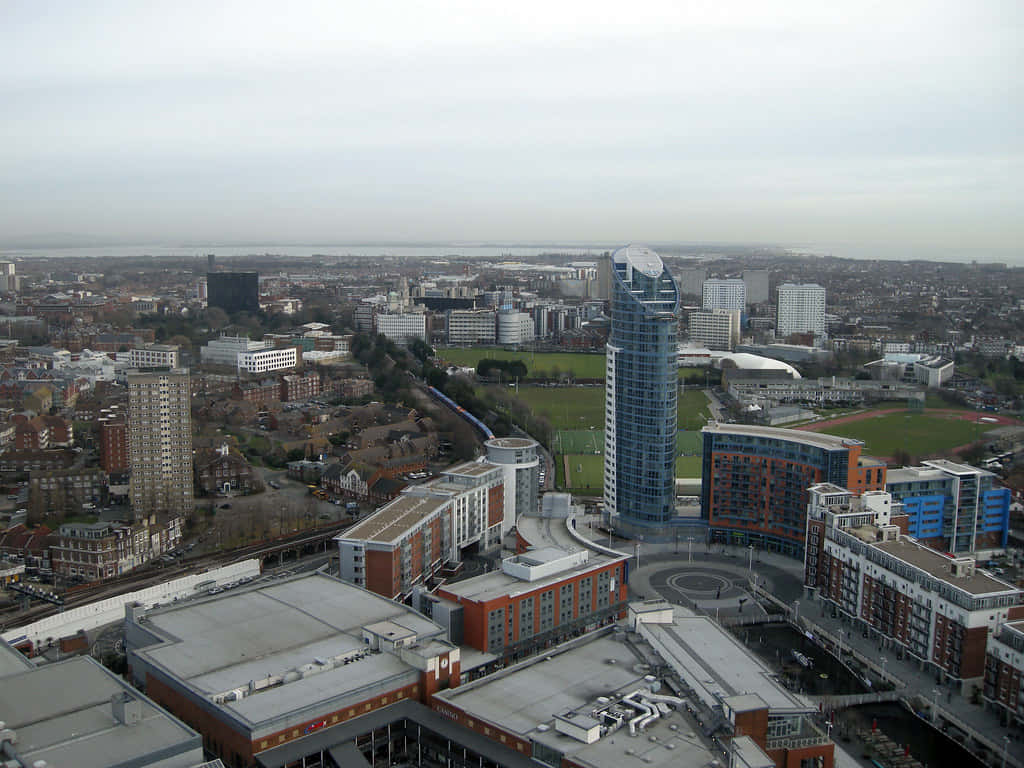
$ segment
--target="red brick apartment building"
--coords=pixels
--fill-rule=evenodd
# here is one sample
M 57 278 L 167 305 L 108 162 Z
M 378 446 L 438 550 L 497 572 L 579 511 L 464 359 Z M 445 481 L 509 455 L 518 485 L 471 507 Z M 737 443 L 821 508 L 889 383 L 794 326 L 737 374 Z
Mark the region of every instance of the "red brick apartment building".
M 504 522 L 504 471 L 502 467 L 485 462 L 468 462 L 446 469 L 437 479 L 420 485 L 408 487 L 396 498 L 381 507 L 368 518 L 336 538 L 339 548 L 340 574 L 343 579 L 393 599 L 408 599 L 414 587 L 428 581 L 447 563 L 459 563 L 465 548 L 487 551 L 500 547 Z
M 986 660 L 983 696 L 986 706 L 1002 712 L 1008 722 L 1024 722 L 1024 620 L 1007 621 L 1001 628 L 999 634 L 990 639 Z
M 582 551 L 568 552 L 552 546 L 526 552 L 503 560 L 501 570 L 441 586 L 435 593 L 437 597 L 462 606 L 464 643 L 484 653 L 516 658 L 623 618 L 626 610 L 628 556 L 614 557 Z
M 888 492 L 863 493 L 859 499 L 847 490 L 825 483 L 811 488 L 808 512 L 810 541 L 820 535 L 821 541 L 809 547 L 805 567 L 805 584 L 815 587 L 824 600 L 854 621 L 858 631 L 866 630 L 884 644 L 895 646 L 957 685 L 967 694 L 982 685 L 986 670 L 986 650 L 990 636 L 1006 622 L 1024 618 L 1024 592 L 977 567 L 975 556 L 940 553 L 905 535 L 905 517 Z
M 126 418 L 124 416 L 101 421 L 99 427 L 99 443 L 100 465 L 107 474 L 115 474 L 127 472 L 130 466 L 128 448 L 128 427 Z
M 450 500 L 444 497 L 403 494 L 336 539 L 339 545 L 341 578 L 390 599 L 410 595 L 413 587 L 429 580 L 442 568 L 446 560 L 445 541 L 450 538 L 451 520 Z

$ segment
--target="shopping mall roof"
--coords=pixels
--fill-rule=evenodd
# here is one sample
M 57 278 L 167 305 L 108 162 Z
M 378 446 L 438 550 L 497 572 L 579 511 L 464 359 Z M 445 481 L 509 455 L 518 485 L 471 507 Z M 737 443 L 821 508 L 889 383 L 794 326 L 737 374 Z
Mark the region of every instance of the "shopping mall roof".
M 139 659 L 216 706 L 232 718 L 249 727 L 264 730 L 271 721 L 277 724 L 317 714 L 329 706 L 334 711 L 358 700 L 418 682 L 419 672 L 393 653 L 370 651 L 363 640 L 364 628 L 387 623 L 425 643 L 443 636 L 443 628 L 410 608 L 321 573 L 314 573 L 156 610 L 144 616 L 139 626 L 154 635 L 156 645 L 132 649 Z
M 49 765 L 82 768 L 105 768 L 116 765 L 139 765 L 191 766 L 202 762 L 202 741 L 199 735 L 88 657 L 77 657 L 5 676 L 0 684 L 0 708 L 6 728 L 15 731 L 17 751 L 27 766 L 43 760 Z M 114 698 L 126 709 L 130 717 L 119 717 Z
M 759 660 L 730 633 L 708 617 L 698 615 L 683 607 L 675 606 L 672 623 L 643 623 L 639 629 L 642 636 L 649 637 L 656 650 L 708 707 L 718 706 L 724 698 L 756 696 L 771 710 L 805 711 L 811 709 L 807 701 L 783 687 L 778 681 L 776 673 Z
M 546 656 L 536 657 L 483 678 L 437 694 L 434 700 L 461 710 L 484 725 L 491 724 L 549 749 L 576 763 L 597 768 L 618 768 L 634 762 L 655 768 L 706 768 L 716 756 L 705 743 L 697 725 L 681 712 L 672 712 L 649 725 L 640 738 L 631 738 L 627 727 L 605 734 L 595 742 L 587 744 L 557 730 L 556 717 L 572 714 L 585 720 L 587 712 L 601 705 L 600 700 L 613 701 L 637 690 L 647 690 L 654 679 L 647 676 L 647 668 L 638 666 L 641 661 L 628 646 L 613 634 L 605 634 L 579 643 L 562 646 Z

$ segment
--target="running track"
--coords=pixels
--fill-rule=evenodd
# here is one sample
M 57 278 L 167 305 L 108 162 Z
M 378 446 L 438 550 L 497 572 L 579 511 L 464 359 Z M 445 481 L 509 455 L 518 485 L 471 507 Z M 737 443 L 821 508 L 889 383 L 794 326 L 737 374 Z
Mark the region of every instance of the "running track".
M 889 408 L 891 409 L 873 410 L 796 427 L 797 430 L 819 432 L 832 426 L 860 421 L 884 415 L 896 413 L 906 413 L 906 408 Z M 932 416 L 943 416 L 968 421 L 975 421 L 981 418 L 980 412 L 948 409 L 926 409 L 921 413 Z M 984 417 L 995 421 L 983 422 L 988 429 L 1009 425 L 1018 426 L 1022 423 L 1014 418 L 987 412 Z M 952 453 L 960 453 L 971 447 L 972 442 L 952 449 Z M 890 462 L 893 457 L 877 457 Z
M 821 431 L 832 426 L 865 420 L 879 416 L 896 413 L 905 413 L 907 408 L 889 408 L 891 409 L 872 410 L 796 427 L 795 429 L 814 432 Z M 922 413 L 929 416 L 945 416 L 967 421 L 975 421 L 981 418 L 980 412 L 946 409 L 925 409 Z M 1011 425 L 1020 425 L 1019 421 L 1010 417 L 986 412 L 984 418 L 997 420 L 993 422 L 983 422 L 990 428 Z

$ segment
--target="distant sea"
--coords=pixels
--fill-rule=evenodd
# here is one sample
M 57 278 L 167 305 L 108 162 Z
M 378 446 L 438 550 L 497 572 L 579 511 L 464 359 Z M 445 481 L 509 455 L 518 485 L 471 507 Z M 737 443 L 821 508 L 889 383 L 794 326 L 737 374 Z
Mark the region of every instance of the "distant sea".
M 430 258 L 444 259 L 450 257 L 493 259 L 527 257 L 547 253 L 571 254 L 583 260 L 598 257 L 613 246 L 541 244 L 470 244 L 450 243 L 428 244 L 280 244 L 219 245 L 215 244 L 164 245 L 152 244 L 73 247 L 34 247 L 15 249 L 0 249 L 0 258 L 28 257 L 33 258 L 98 258 L 150 256 L 159 257 L 200 257 L 210 253 L 225 258 L 261 255 L 308 257 L 315 255 L 376 258 L 383 256 L 417 259 Z
M 264 255 L 307 257 L 315 255 L 375 258 L 385 256 L 415 259 L 444 259 L 449 257 L 512 260 L 548 253 L 565 254 L 581 260 L 594 259 L 619 245 L 572 242 L 492 243 L 392 243 L 320 244 L 144 244 L 71 247 L 66 245 L 48 247 L 0 248 L 0 258 L 98 258 L 152 256 L 157 257 L 201 257 L 211 253 L 224 258 Z M 1024 249 L 974 249 L 967 247 L 906 247 L 848 244 L 813 244 L 673 243 L 650 242 L 651 246 L 665 255 L 710 255 L 726 251 L 733 253 L 739 249 L 788 251 L 792 253 L 864 260 L 909 261 L 919 260 L 952 263 L 1004 263 L 1009 266 L 1024 267 Z

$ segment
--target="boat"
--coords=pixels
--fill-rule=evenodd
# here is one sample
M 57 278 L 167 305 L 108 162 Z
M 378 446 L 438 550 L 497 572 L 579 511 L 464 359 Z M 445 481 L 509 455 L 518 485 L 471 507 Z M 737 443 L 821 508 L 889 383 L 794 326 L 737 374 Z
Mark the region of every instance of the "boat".
M 813 667 L 813 660 L 798 650 L 796 649 L 791 649 L 791 654 L 795 660 L 805 668 L 809 668 Z

